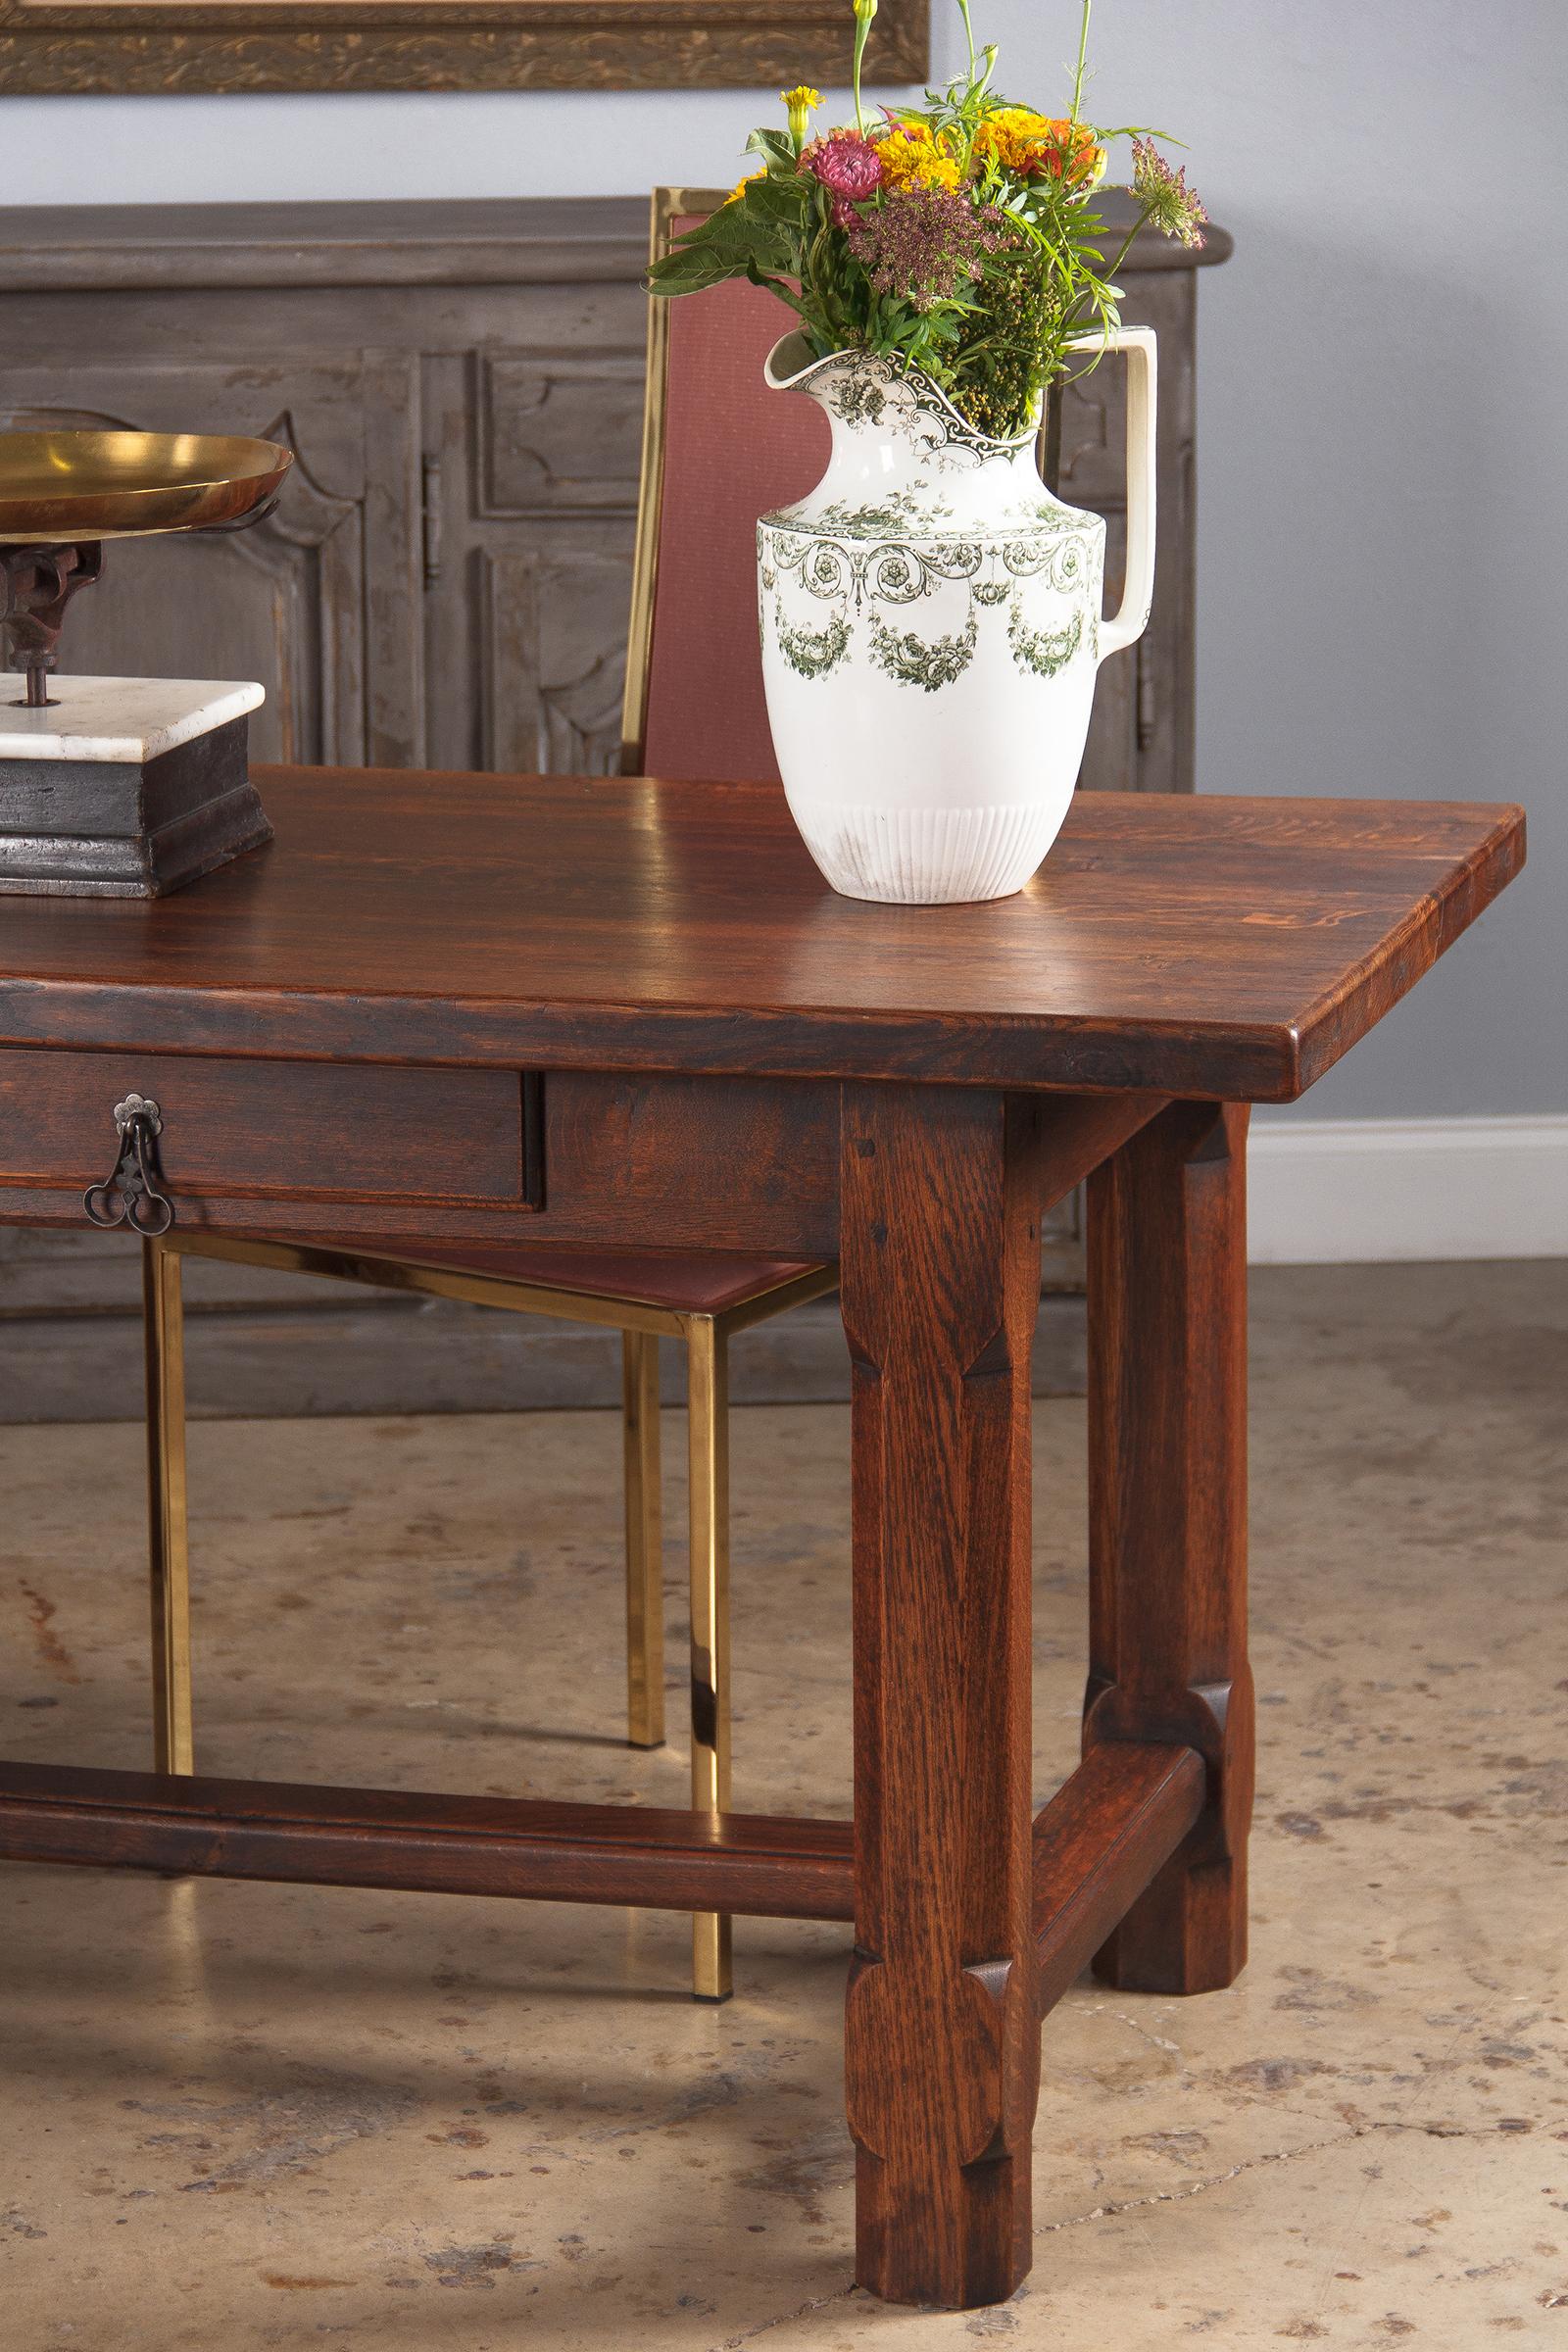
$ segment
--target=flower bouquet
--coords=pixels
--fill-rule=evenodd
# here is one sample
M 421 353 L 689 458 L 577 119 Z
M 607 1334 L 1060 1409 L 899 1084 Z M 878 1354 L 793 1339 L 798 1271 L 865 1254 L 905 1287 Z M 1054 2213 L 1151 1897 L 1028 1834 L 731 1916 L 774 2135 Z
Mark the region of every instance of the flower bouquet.
M 844 894 L 920 903 L 1004 896 L 1021 888 L 1054 839 L 1077 780 L 1099 662 L 1142 633 L 1152 590 L 1154 337 L 1121 325 L 1116 270 L 1144 227 L 1200 246 L 1205 209 L 1143 126 L 1105 129 L 1084 116 L 1091 0 L 1084 0 L 1068 111 L 1049 116 L 997 93 L 995 45 L 976 53 L 968 0 L 958 0 L 969 49 L 965 68 L 922 105 L 865 110 L 859 69 L 876 0 L 855 0 L 855 122 L 811 133 L 819 94 L 804 85 L 785 92 L 786 125 L 752 132 L 753 171 L 650 271 L 655 296 L 692 295 L 738 277 L 772 290 L 800 321 L 768 358 L 768 381 L 817 399 L 833 421 L 833 459 L 814 491 L 759 522 L 760 623 L 770 723 L 789 805 L 824 875 Z M 1114 348 L 1130 360 L 1128 578 L 1121 612 L 1102 621 L 1104 523 L 1058 501 L 1041 483 L 1033 448 L 1047 387 Z M 1098 206 L 1111 143 L 1131 140 L 1133 220 L 1113 238 Z
M 996 45 L 976 55 L 968 0 L 958 0 L 970 51 L 966 69 L 922 108 L 891 107 L 868 119 L 860 98 L 860 61 L 878 0 L 855 0 L 855 123 L 808 135 L 820 94 L 802 85 L 783 93 L 787 126 L 756 128 L 747 145 L 760 159 L 724 203 L 650 271 L 653 292 L 673 297 L 739 275 L 771 287 L 797 314 L 815 357 L 858 349 L 921 370 L 973 425 L 1002 438 L 1027 425 L 1077 337 L 1117 325 L 1116 269 L 1145 224 L 1193 246 L 1201 245 L 1205 208 L 1142 128 L 1112 130 L 1083 118 L 1091 0 L 1083 0 L 1077 62 L 1067 114 L 1052 117 L 995 94 Z M 1096 207 L 1111 141 L 1130 138 L 1135 218 L 1117 244 Z

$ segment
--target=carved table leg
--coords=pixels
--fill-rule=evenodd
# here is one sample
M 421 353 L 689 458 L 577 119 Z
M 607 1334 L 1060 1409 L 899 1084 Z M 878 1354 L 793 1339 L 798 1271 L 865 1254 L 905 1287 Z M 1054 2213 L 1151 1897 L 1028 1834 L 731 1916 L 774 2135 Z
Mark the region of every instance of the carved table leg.
M 1247 1838 L 1252 1799 L 1253 1707 L 1246 1645 L 1246 1428 L 1245 1107 L 1176 1102 L 1125 1145 L 1091 1178 L 1089 1197 L 1089 1312 L 1091 1660 L 1084 1728 L 1085 1750 L 1103 1740 L 1186 1740 L 1208 1763 L 1209 1800 L 1203 1817 L 1100 1951 L 1096 1974 L 1120 1988 L 1189 1994 L 1229 1985 L 1245 1964 L 1247 1945 Z
M 1040 1253 L 1032 1110 L 979 1091 L 879 1085 L 844 1089 L 841 1297 L 853 1366 L 857 1950 L 846 2006 L 847 2101 L 858 2151 L 858 2282 L 891 2300 L 963 2307 L 1005 2298 L 1030 2268 L 1030 2137 L 1040 2077 L 1031 1902 L 1029 1438 L 1030 1342 L 1038 1304 Z

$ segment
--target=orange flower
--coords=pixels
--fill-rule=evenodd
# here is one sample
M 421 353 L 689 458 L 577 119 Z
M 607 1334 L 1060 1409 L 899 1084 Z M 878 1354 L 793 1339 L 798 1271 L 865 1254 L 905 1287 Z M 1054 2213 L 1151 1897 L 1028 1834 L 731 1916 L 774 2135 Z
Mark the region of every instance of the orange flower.
M 974 151 L 978 160 L 992 162 L 1024 177 L 1052 176 L 1075 187 L 1093 187 L 1104 173 L 1106 157 L 1088 125 L 1065 119 L 1047 118 L 1025 107 L 999 108 L 984 118 L 977 132 Z

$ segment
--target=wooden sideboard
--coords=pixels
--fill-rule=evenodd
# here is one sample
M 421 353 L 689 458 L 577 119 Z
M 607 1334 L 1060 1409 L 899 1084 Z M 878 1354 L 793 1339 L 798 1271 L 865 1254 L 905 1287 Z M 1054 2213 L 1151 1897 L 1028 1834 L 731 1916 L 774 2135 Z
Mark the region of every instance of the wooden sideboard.
M 257 759 L 492 770 L 607 772 L 615 764 L 640 441 L 645 318 L 646 202 L 616 198 L 501 202 L 0 209 L 0 428 L 68 423 L 253 433 L 288 442 L 297 457 L 275 518 L 239 537 L 110 546 L 104 580 L 73 608 L 62 650 L 80 672 L 259 678 L 269 694 L 251 738 Z M 1190 791 L 1194 779 L 1193 625 L 1197 266 L 1225 259 L 1231 240 L 1218 230 L 1203 253 L 1141 239 L 1123 273 L 1126 317 L 1160 333 L 1159 564 L 1152 626 L 1138 648 L 1102 671 L 1083 780 L 1088 790 Z M 123 1245 L 13 1230 L 0 1247 L 0 1312 L 130 1312 L 133 1271 Z M 1122 380 L 1111 363 L 1070 390 L 1061 413 L 1061 493 L 1108 515 L 1113 595 L 1122 522 Z M 1072 1288 L 1082 1259 L 1071 1208 L 1051 1243 L 1047 1280 Z M 387 1350 L 366 1348 L 367 1403 L 396 1404 Z M 220 1288 L 211 1303 L 238 1310 L 242 1298 Z

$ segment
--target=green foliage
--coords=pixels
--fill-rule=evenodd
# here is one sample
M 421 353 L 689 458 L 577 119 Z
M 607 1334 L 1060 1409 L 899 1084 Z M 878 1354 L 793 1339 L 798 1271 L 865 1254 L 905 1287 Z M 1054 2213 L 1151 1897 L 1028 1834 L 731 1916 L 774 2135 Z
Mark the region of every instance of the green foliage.
M 1073 339 L 1108 335 L 1118 320 L 1117 269 L 1136 230 L 1149 219 L 1167 233 L 1200 243 L 1201 207 L 1136 131 L 1098 129 L 1082 119 L 1090 0 L 1084 0 L 1069 114 L 1052 119 L 1007 102 L 992 91 L 997 50 L 974 51 L 971 31 L 967 66 L 946 88 L 865 126 L 857 83 L 857 124 L 809 142 L 769 126 L 756 129 L 747 144 L 757 170 L 709 220 L 684 236 L 650 274 L 652 291 L 673 298 L 738 276 L 772 287 L 796 312 L 816 357 L 857 348 L 925 371 L 974 425 L 1002 437 L 1026 428 L 1044 387 L 1064 371 Z M 1094 201 L 1110 141 L 1139 137 L 1135 224 L 1107 261 L 1111 235 Z M 862 170 L 873 153 L 873 186 L 850 195 L 829 184 L 843 156 Z M 957 195 L 971 211 L 973 226 L 933 257 Z M 919 252 L 923 274 L 899 273 L 902 258 Z M 968 0 L 957 0 L 968 32 Z

